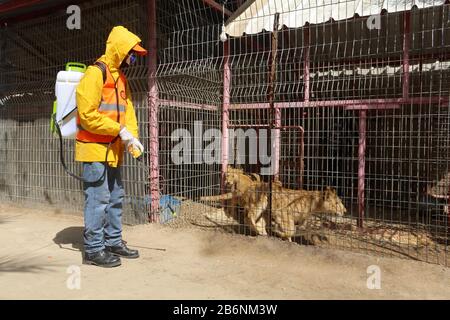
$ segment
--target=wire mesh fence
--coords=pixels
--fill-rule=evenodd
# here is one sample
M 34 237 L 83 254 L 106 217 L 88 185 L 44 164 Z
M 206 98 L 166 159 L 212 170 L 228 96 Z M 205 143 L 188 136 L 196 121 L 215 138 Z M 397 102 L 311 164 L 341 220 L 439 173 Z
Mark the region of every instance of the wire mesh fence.
M 204 143 L 195 143 L 194 138 L 186 143 L 188 153 L 182 167 L 171 163 L 162 168 L 166 175 L 179 177 L 180 171 L 191 179 L 171 183 L 169 192 L 186 199 L 183 203 L 179 222 L 185 218 L 192 224 L 256 235 L 272 235 L 301 243 L 400 256 L 448 265 L 448 240 L 449 230 L 447 173 L 448 169 L 448 58 L 448 6 L 437 1 L 434 6 L 423 8 L 400 8 L 377 16 L 378 28 L 368 28 L 367 16 L 330 20 L 293 28 L 283 25 L 273 31 L 267 28 L 230 37 L 225 44 L 219 41 L 221 17 L 217 17 L 216 24 L 194 25 L 174 32 L 173 39 L 182 35 L 187 40 L 171 41 L 167 49 L 178 62 L 160 62 L 158 78 L 168 85 L 160 87 L 162 93 L 177 92 L 166 99 L 184 103 L 184 115 L 175 107 L 171 118 L 160 118 L 160 127 L 185 128 L 193 135 L 197 123 L 202 120 L 221 131 L 222 146 L 216 165 L 192 164 L 195 154 L 204 153 L 211 141 L 200 136 Z M 159 138 L 168 140 L 161 148 L 167 155 L 180 145 L 181 138 L 170 141 L 165 133 Z M 311 8 L 294 6 L 281 14 L 304 17 Z M 268 166 L 261 156 L 275 161 L 273 174 L 263 175 L 261 169 Z M 273 24 L 277 10 L 271 12 L 268 6 L 259 8 Z M 184 89 L 177 89 L 170 76 L 178 72 Z M 247 16 L 246 26 L 255 26 L 261 19 Z M 194 103 L 200 109 L 187 116 L 189 104 Z M 206 14 L 190 11 L 192 16 Z

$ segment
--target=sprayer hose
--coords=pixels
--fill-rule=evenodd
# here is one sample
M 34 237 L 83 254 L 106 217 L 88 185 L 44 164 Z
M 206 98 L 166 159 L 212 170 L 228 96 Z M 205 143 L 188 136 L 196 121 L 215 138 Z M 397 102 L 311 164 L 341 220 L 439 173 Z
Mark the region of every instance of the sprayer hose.
M 62 134 L 58 123 L 56 120 L 56 114 L 54 114 L 53 117 L 53 121 L 57 130 L 58 138 L 59 136 L 60 154 L 60 161 L 63 167 L 67 174 L 76 179 L 83 182 L 88 183 L 96 183 L 103 179 L 105 177 L 108 164 L 108 154 L 110 150 L 111 146 L 119 137 L 120 136 L 116 136 L 108 145 L 105 157 L 104 165 L 104 170 L 100 178 L 94 181 L 88 181 L 82 177 L 77 175 L 69 170 L 65 162 L 63 148 L 63 143 Z

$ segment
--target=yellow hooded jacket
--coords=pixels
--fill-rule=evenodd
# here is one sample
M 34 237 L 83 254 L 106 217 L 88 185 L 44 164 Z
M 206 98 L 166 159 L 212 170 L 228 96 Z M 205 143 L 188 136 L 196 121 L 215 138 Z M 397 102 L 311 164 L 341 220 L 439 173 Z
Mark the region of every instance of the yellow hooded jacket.
M 93 133 L 97 134 L 115 136 L 119 135 L 120 129 L 119 123 L 98 112 L 98 109 L 101 102 L 103 87 L 103 78 L 102 71 L 97 67 L 93 66 L 89 66 L 79 84 L 76 91 L 76 100 L 80 122 L 83 128 Z M 140 38 L 122 26 L 116 26 L 112 30 L 107 40 L 105 54 L 98 59 L 107 64 L 112 75 L 116 81 L 120 72 L 119 68 L 122 62 L 133 47 L 141 42 Z M 104 162 L 108 146 L 104 144 L 76 141 L 75 150 L 75 160 L 83 162 Z M 138 126 L 129 88 L 127 84 L 127 104 L 125 112 L 125 125 L 127 129 L 134 137 L 138 138 Z M 113 167 L 119 166 L 123 161 L 124 145 L 119 137 L 111 147 L 108 153 L 108 164 Z

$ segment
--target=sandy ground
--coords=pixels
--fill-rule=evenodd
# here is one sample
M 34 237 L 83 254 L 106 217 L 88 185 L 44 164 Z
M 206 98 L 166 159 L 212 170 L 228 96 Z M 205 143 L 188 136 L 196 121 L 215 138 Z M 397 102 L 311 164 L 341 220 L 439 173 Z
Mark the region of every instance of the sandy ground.
M 122 260 L 122 266 L 110 270 L 81 264 L 82 232 L 83 218 L 53 210 L 34 209 L 14 207 L 3 204 L 0 208 L 0 299 L 219 299 L 441 299 L 450 299 L 450 268 L 408 260 L 375 257 L 348 252 L 287 243 L 274 239 L 248 237 L 194 229 L 174 229 L 157 225 L 143 225 L 124 228 L 124 236 L 129 246 L 140 250 L 141 258 L 137 260 Z M 381 274 L 381 289 L 368 289 L 367 284 L 368 277 L 367 268 L 372 265 L 380 266 Z

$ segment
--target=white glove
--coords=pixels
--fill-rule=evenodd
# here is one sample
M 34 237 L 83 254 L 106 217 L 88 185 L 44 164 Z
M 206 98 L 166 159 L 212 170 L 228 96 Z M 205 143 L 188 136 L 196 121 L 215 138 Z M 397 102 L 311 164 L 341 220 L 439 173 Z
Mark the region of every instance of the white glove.
M 133 139 L 128 143 L 128 147 L 133 147 L 133 149 L 137 149 L 142 153 L 144 151 L 144 147 L 143 146 L 139 140 L 133 137 Z
M 133 135 L 125 128 L 127 127 L 124 127 L 120 130 L 119 135 L 123 143 L 127 145 L 133 139 L 134 139 Z
M 129 141 L 127 145 L 127 149 L 130 154 L 135 158 L 137 158 L 144 152 L 144 148 L 140 141 L 137 139 L 133 137 L 132 140 Z

